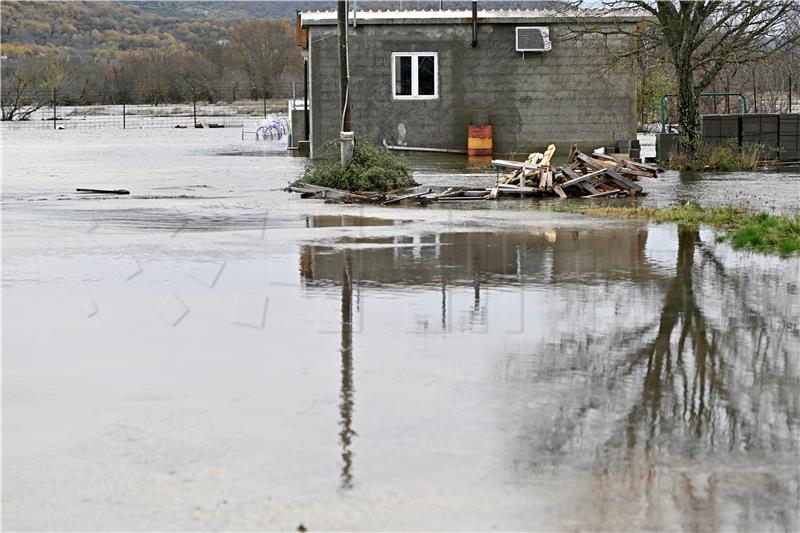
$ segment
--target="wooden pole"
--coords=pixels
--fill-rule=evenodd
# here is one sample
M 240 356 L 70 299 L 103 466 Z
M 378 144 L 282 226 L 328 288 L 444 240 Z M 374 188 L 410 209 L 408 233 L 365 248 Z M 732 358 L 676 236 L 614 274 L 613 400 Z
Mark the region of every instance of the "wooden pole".
M 337 19 L 338 39 L 339 55 L 340 97 L 340 106 L 342 125 L 341 131 L 346 132 L 352 132 L 351 109 L 351 100 L 348 89 L 349 84 L 349 80 L 347 50 L 347 4 L 346 0 L 337 0 Z
M 55 87 L 53 90 L 53 130 L 57 129 L 56 125 L 57 121 L 57 102 L 56 104 L 57 94 Z
M 788 82 L 789 82 L 788 99 L 788 112 L 791 113 L 792 111 L 792 88 L 793 82 L 792 77 L 793 76 L 789 75 Z

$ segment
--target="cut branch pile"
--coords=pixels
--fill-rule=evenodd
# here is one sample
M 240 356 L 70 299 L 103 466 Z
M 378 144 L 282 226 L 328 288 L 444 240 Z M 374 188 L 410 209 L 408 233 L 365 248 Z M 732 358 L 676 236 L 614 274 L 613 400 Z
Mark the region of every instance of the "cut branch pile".
M 640 177 L 655 177 L 664 170 L 658 166 L 639 163 L 622 158 L 601 154 L 586 155 L 578 150 L 576 145 L 572 146 L 567 162 L 557 167 L 551 166 L 551 161 L 556 149 L 552 143 L 544 153 L 532 153 L 525 162 L 493 160 L 492 165 L 499 168 L 507 168 L 512 170 L 498 180 L 496 185 L 491 191 L 491 198 L 503 196 L 529 196 L 556 195 L 562 198 L 575 197 L 592 198 L 615 195 L 626 195 L 633 196 L 644 193 L 642 187 L 638 182 Z

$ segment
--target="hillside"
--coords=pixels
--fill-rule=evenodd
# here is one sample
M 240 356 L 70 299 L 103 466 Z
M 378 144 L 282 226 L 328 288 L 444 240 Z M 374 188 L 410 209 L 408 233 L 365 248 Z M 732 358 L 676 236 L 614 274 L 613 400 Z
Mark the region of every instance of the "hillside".
M 51 54 L 113 58 L 125 51 L 147 49 L 173 50 L 207 45 L 227 37 L 231 26 L 243 20 L 257 18 L 275 18 L 292 19 L 297 10 L 333 9 L 337 3 L 332 0 L 306 1 L 285 0 L 269 1 L 122 1 L 115 2 L 57 1 L 12 1 L 0 3 L 0 40 L 3 54 L 9 56 Z M 360 9 L 426 8 L 438 8 L 439 0 L 358 1 Z M 511 1 L 492 2 L 483 0 L 480 7 L 497 7 L 532 6 L 539 2 Z M 471 3 L 467 0 L 445 0 L 444 8 L 467 8 Z
M 212 41 L 225 35 L 230 24 L 226 21 L 213 22 L 181 17 L 171 17 L 149 12 L 129 3 L 117 2 L 10 2 L 1 4 L 2 20 L 0 31 L 3 54 L 13 56 L 23 54 L 44 54 L 89 55 L 99 57 L 112 57 L 123 51 L 138 49 L 175 49 L 201 41 Z

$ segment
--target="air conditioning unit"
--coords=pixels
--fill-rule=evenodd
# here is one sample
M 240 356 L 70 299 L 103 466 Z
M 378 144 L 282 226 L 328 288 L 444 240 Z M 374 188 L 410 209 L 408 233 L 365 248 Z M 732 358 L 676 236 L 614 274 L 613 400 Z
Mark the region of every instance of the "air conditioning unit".
M 549 28 L 545 27 L 516 27 L 516 51 L 521 52 L 545 52 L 552 50 L 552 44 L 549 38 Z

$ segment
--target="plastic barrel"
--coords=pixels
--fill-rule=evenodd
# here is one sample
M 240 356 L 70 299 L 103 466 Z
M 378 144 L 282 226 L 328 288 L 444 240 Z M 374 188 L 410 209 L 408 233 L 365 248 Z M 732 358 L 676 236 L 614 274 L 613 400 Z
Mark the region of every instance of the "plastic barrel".
M 481 156 L 492 155 L 493 151 L 492 129 L 492 125 L 468 125 L 468 141 L 467 146 L 468 155 L 473 156 Z

